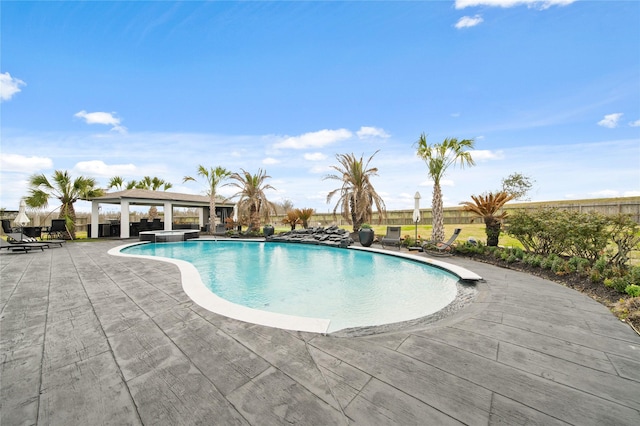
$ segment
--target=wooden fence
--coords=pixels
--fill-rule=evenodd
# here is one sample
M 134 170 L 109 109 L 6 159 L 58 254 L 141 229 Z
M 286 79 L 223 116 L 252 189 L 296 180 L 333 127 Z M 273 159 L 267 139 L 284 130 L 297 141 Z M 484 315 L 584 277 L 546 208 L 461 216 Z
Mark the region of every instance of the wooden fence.
M 635 222 L 640 223 L 640 197 L 627 197 L 623 198 L 600 200 L 596 199 L 561 202 L 510 203 L 505 206 L 508 212 L 520 210 L 533 210 L 541 208 L 550 207 L 573 211 L 578 211 L 583 213 L 594 212 L 606 215 L 629 214 Z M 475 216 L 469 212 L 462 211 L 462 207 L 445 207 L 444 212 L 444 224 L 469 224 Z M 413 225 L 413 209 L 407 210 L 388 211 L 386 218 L 380 222 L 384 225 Z M 320 225 L 325 226 L 335 224 L 339 226 L 345 226 L 349 223 L 339 215 L 335 217 L 330 213 L 317 213 L 312 216 L 309 225 L 314 226 Z M 420 209 L 421 219 L 420 224 L 430 224 L 432 220 L 431 208 L 427 209 Z M 274 224 L 281 223 L 285 215 L 278 215 L 271 218 Z M 378 224 L 378 213 L 374 212 L 372 224 Z

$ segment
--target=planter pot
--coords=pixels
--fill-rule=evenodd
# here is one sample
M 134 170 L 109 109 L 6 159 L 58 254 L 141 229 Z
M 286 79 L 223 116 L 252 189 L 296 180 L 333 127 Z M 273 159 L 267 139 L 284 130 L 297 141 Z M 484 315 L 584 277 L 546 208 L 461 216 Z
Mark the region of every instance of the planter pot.
M 263 229 L 263 235 L 266 237 L 268 237 L 274 234 L 274 227 L 272 226 L 264 226 Z
M 365 229 L 360 229 L 358 233 L 360 244 L 365 247 L 369 247 L 372 244 L 375 237 L 374 230 L 370 228 L 363 228 Z

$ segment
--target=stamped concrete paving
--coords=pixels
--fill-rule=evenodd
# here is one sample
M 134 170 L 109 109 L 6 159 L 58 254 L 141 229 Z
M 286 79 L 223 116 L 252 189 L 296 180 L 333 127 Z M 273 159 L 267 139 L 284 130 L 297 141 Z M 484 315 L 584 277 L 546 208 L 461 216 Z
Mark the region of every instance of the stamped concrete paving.
M 640 338 L 631 328 L 615 319 L 606 308 L 577 292 L 539 278 L 462 259 L 447 259 L 485 277 L 478 300 L 453 316 L 424 328 L 357 338 L 343 338 L 274 329 L 232 320 L 201 309 L 183 293 L 177 267 L 162 262 L 109 256 L 106 250 L 123 242 L 113 241 L 94 243 L 71 243 L 38 253 L 0 255 L 1 292 L 1 425 L 50 425 L 144 424 L 149 425 L 231 424 L 274 425 L 293 423 L 309 425 L 449 424 L 640 425 Z

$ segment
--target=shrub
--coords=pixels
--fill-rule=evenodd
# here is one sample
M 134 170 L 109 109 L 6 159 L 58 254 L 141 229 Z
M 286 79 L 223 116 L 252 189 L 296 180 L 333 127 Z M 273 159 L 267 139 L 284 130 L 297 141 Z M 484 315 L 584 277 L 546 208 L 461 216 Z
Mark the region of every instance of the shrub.
M 640 285 L 630 284 L 632 285 L 628 285 L 625 289 L 625 292 L 632 297 L 640 297 Z
M 611 258 L 611 263 L 618 266 L 627 266 L 629 259 L 629 253 L 633 250 L 638 248 L 640 242 L 639 225 L 628 215 L 618 215 L 609 218 L 610 228 L 611 226 L 610 237 L 616 245 L 617 251 Z
M 589 269 L 590 261 L 586 259 L 575 256 L 569 259 L 568 264 L 571 272 L 575 272 L 582 276 L 586 275 Z
M 559 256 L 555 254 L 551 253 L 547 257 L 543 259 L 541 263 L 541 267 L 545 269 L 552 269 L 553 262 L 557 260 L 555 259 L 559 259 Z
M 512 250 L 512 254 L 518 259 L 521 260 L 524 258 L 525 254 L 524 250 L 518 247 L 517 247 Z
M 529 254 L 525 254 L 523 258 L 523 262 L 533 267 L 541 267 L 542 262 L 544 258 L 540 255 Z
M 552 261 L 550 269 L 555 273 L 559 275 L 562 275 L 569 272 L 569 269 L 568 262 L 563 259 L 559 257 L 557 257 Z
M 629 285 L 624 277 L 616 277 L 614 278 L 606 278 L 604 281 L 605 286 L 613 288 L 617 291 L 624 294 L 626 287 Z

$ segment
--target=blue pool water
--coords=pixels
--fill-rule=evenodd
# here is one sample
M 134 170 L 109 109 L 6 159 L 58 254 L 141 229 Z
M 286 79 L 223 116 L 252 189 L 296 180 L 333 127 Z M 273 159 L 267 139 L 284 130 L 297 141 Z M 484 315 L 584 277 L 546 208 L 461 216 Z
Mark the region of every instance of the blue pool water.
M 196 267 L 205 286 L 216 295 L 233 303 L 259 310 L 304 317 L 327 319 L 331 320 L 329 332 L 347 328 L 387 324 L 419 318 L 439 311 L 455 299 L 457 292 L 456 284 L 458 277 L 446 271 L 422 263 L 396 257 L 364 251 L 295 244 L 236 241 L 191 241 L 184 242 L 136 245 L 121 250 L 125 254 L 156 256 L 184 260 Z

